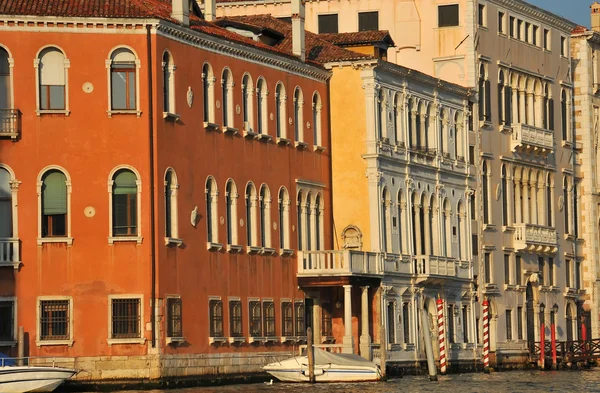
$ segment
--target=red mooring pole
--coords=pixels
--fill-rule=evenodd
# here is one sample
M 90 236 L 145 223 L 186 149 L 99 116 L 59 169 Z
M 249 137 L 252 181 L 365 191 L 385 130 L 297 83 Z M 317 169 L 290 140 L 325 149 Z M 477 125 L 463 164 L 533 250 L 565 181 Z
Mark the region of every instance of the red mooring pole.
M 539 365 L 542 371 L 545 367 L 545 324 L 541 324 L 540 329 L 540 358 Z
M 551 325 L 551 340 L 552 360 L 552 369 L 555 370 L 557 369 L 557 361 L 556 342 L 555 329 L 555 325 L 553 322 Z
M 585 319 L 583 316 L 581 319 L 581 331 L 582 349 L 583 355 L 587 363 L 587 348 L 586 344 L 587 338 L 587 329 L 585 323 Z
M 489 338 L 489 303 L 487 299 L 482 302 L 483 310 L 483 355 L 484 371 L 489 371 L 489 351 L 490 347 Z
M 445 346 L 445 340 L 444 317 L 443 313 L 444 307 L 444 302 L 438 294 L 437 305 L 438 331 L 439 345 L 439 351 L 440 373 L 445 374 L 447 370 L 447 362 Z M 449 316 L 450 319 L 454 316 Z

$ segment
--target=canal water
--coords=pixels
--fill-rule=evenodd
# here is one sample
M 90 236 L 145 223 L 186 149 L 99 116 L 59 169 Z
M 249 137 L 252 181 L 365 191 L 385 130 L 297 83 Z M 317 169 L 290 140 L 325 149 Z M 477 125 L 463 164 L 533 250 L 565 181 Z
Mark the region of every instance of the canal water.
M 488 374 L 480 373 L 440 376 L 437 382 L 430 382 L 427 376 L 407 376 L 397 379 L 392 379 L 386 382 L 351 384 L 318 384 L 314 385 L 281 383 L 274 381 L 272 385 L 265 383 L 166 390 L 151 390 L 150 393 L 204 393 L 213 392 L 217 393 L 262 392 L 308 393 L 341 392 L 381 393 L 386 392 L 413 392 L 417 393 L 426 392 L 454 393 L 505 392 L 517 393 L 526 392 L 600 392 L 600 368 L 582 371 L 541 372 L 537 371 L 518 371 L 500 372 Z M 132 391 L 120 393 L 140 393 Z

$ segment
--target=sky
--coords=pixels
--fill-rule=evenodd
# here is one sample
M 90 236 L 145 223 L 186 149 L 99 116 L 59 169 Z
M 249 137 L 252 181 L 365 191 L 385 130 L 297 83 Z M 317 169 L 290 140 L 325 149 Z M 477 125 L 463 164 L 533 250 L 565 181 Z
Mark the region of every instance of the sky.
M 590 27 L 590 9 L 589 7 L 595 0 L 524 0 L 530 3 L 567 19 L 582 26 Z

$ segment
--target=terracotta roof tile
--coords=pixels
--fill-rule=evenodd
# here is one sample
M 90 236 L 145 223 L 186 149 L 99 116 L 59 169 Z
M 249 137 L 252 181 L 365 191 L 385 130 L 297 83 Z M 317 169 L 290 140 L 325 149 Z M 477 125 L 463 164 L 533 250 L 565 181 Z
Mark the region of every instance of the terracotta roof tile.
M 0 15 L 39 16 L 74 17 L 142 18 L 158 18 L 171 20 L 171 4 L 170 0 L 2 0 L 0 3 Z
M 382 42 L 390 46 L 394 46 L 395 44 L 387 30 L 380 30 L 376 31 L 367 31 L 343 33 L 327 33 L 319 34 L 318 37 L 339 46 L 353 45 L 370 44 Z

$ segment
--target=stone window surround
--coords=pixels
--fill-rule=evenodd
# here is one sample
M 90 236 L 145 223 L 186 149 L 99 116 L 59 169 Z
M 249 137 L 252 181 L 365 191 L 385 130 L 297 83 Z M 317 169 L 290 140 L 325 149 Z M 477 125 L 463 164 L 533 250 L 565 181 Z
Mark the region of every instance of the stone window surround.
M 169 71 L 169 75 L 168 86 L 165 87 L 168 89 L 169 108 L 169 112 L 163 112 L 163 118 L 171 118 L 178 119 L 180 116 L 176 114 L 176 101 L 175 86 L 176 88 L 175 79 L 176 65 L 175 65 L 173 56 L 169 50 L 165 49 L 161 58 L 161 69 L 164 77 L 165 71 Z M 165 66 L 167 65 L 164 60 L 165 55 L 168 55 L 169 59 L 169 69 L 165 70 Z M 163 80 L 163 83 L 167 82 Z M 164 102 L 163 107 L 164 109 Z
M 254 86 L 251 75 L 247 72 L 242 76 L 241 91 L 243 95 L 245 92 L 245 99 L 247 104 L 247 108 L 242 108 L 242 112 L 246 111 L 245 112 L 247 120 L 244 123 L 244 132 L 254 132 Z M 243 103 L 244 96 L 242 101 Z
M 218 203 L 218 197 L 219 195 L 218 186 L 213 176 L 209 175 L 205 182 L 205 201 L 207 217 L 210 217 L 210 223 L 207 218 L 206 226 L 207 224 L 207 248 L 210 250 L 219 250 L 223 247 L 219 242 L 219 226 Z M 212 237 L 208 238 L 208 234 L 210 228 Z M 210 196 L 210 205 L 208 204 L 209 200 Z
M 107 70 L 107 97 L 108 101 L 107 112 L 109 118 L 116 114 L 136 114 L 138 118 L 141 117 L 140 92 L 140 83 L 139 78 L 140 76 L 141 62 L 137 54 L 133 48 L 125 45 L 120 45 L 110 49 L 108 57 L 105 61 L 105 66 Z M 112 101 L 111 97 L 112 93 L 111 72 L 112 62 L 111 55 L 118 49 L 128 49 L 135 56 L 136 78 L 135 82 L 136 84 L 135 88 L 136 96 L 136 109 L 132 110 L 112 110 Z
M 0 346 L 9 346 L 14 347 L 17 345 L 18 335 L 18 317 L 17 296 L 0 296 L 0 301 L 8 301 L 13 303 L 13 324 L 12 328 L 13 332 L 13 340 L 7 341 L 0 341 Z
M 11 189 L 11 203 L 12 225 L 12 239 L 19 239 L 18 226 L 18 188 L 21 183 L 16 177 L 14 172 L 8 165 L 0 163 L 0 167 L 8 172 L 11 180 L 9 182 Z
M 306 249 L 308 242 L 308 237 L 310 234 L 311 244 L 313 250 L 317 243 L 316 235 L 317 231 L 316 224 L 316 215 L 319 214 L 319 230 L 320 238 L 318 243 L 322 246 L 324 245 L 324 226 L 323 219 L 324 205 L 323 192 L 325 188 L 325 185 L 320 183 L 298 179 L 296 179 L 296 203 L 298 203 L 298 196 L 302 196 L 301 204 L 302 212 L 305 213 L 307 208 L 309 211 L 311 228 L 308 228 L 306 224 L 305 214 L 300 215 L 297 220 L 302 220 L 302 233 L 298 235 L 302 236 L 302 245 L 304 250 L 311 251 Z M 318 197 L 322 203 L 319 207 L 319 212 L 316 211 L 316 203 Z M 310 194 L 311 199 L 307 200 Z
M 140 294 L 114 294 L 112 295 L 108 295 L 108 305 L 107 309 L 108 315 L 108 331 L 107 344 L 110 346 L 117 344 L 139 344 L 141 345 L 146 343 L 146 339 L 144 336 L 145 319 L 144 318 L 145 310 L 144 295 Z M 112 334 L 112 299 L 140 299 L 140 319 L 139 324 L 140 338 L 111 338 Z
M 235 182 L 232 178 L 229 178 L 226 183 L 225 190 L 225 197 L 226 211 L 229 210 L 231 215 L 226 217 L 227 225 L 227 229 L 231 228 L 231 233 L 228 233 L 226 239 L 230 237 L 231 239 L 231 245 L 228 241 L 228 251 L 232 252 L 236 250 L 239 246 L 238 237 L 238 225 L 237 203 L 239 196 L 237 190 L 237 186 Z M 228 198 L 231 206 L 227 207 L 227 202 Z M 229 187 L 231 187 L 231 191 L 229 191 Z M 230 247 L 235 246 L 237 247 Z
M 210 63 L 204 62 L 202 70 L 203 92 L 203 99 L 204 103 L 203 110 L 208 107 L 208 113 L 203 116 L 208 120 L 204 122 L 204 127 L 206 128 L 210 125 L 215 125 L 215 109 L 214 86 L 216 80 Z M 205 82 L 207 85 L 207 92 L 208 97 L 204 97 L 204 86 Z
M 0 43 L 0 48 L 4 49 L 7 52 L 8 56 L 9 74 L 10 72 L 9 81 L 9 85 L 10 93 L 9 97 L 10 103 L 10 107 L 14 106 L 14 59 L 10 50 L 5 46 L 1 44 Z
M 223 124 L 225 124 L 225 116 L 226 118 L 227 128 L 234 128 L 234 115 L 235 111 L 234 102 L 234 89 L 235 83 L 232 72 L 228 67 L 224 67 L 221 77 L 221 87 L 227 91 L 227 97 L 223 97 L 222 96 L 221 108 L 227 108 L 227 113 L 223 112 Z M 227 85 L 223 86 L 226 80 L 225 77 L 227 73 Z M 225 98 L 227 98 L 227 102 L 225 103 Z
M 74 342 L 73 335 L 73 324 L 74 326 L 73 315 L 74 312 L 73 307 L 73 296 L 38 296 L 36 300 L 36 346 L 51 346 L 66 345 L 72 347 Z M 61 340 L 41 340 L 40 337 L 41 330 L 40 325 L 41 316 L 40 313 L 40 307 L 41 301 L 47 301 L 50 300 L 69 300 L 69 339 Z
M 68 71 L 70 67 L 70 61 L 67 56 L 65 51 L 60 46 L 49 44 L 51 45 L 46 45 L 39 49 L 34 60 L 36 90 L 36 112 L 37 116 L 44 114 L 62 114 L 69 116 L 70 112 L 69 101 L 69 82 Z M 61 110 L 42 110 L 40 107 L 40 75 L 39 68 L 41 51 L 52 48 L 59 50 L 64 56 L 64 63 L 63 61 L 65 84 L 65 109 Z M 12 72 L 11 74 L 11 84 L 12 82 Z
M 49 165 L 42 169 L 38 175 L 37 182 L 38 208 L 38 230 L 37 245 L 40 246 L 45 243 L 65 243 L 68 245 L 72 245 L 73 239 L 71 232 L 71 215 L 72 217 L 71 201 L 72 187 L 71 178 L 67 170 L 61 166 L 53 165 Z M 43 183 L 42 179 L 45 173 L 51 170 L 59 171 L 64 174 L 66 178 L 67 196 L 67 232 L 66 236 L 60 237 L 42 237 L 42 205 L 43 201 L 42 194 L 42 187 Z
M 142 184 L 139 172 L 132 166 L 125 164 L 116 166 L 109 174 L 107 190 L 109 195 L 108 225 L 108 243 L 113 244 L 116 242 L 137 242 L 137 244 L 141 244 L 143 239 L 142 234 L 142 210 L 141 206 L 142 202 L 141 196 L 142 190 Z M 137 236 L 113 236 L 113 191 L 114 177 L 117 172 L 122 169 L 131 170 L 136 176 L 137 194 L 136 199 L 137 197 L 136 206 L 137 210 L 136 214 L 137 218 Z M 70 196 L 69 198 L 69 212 L 70 210 Z
M 179 185 L 176 173 L 172 167 L 168 167 L 165 172 L 165 177 L 164 186 L 166 191 L 167 184 L 166 177 L 169 172 L 171 173 L 170 198 L 170 206 L 171 210 L 169 214 L 171 229 L 171 237 L 165 236 L 165 245 L 174 244 L 180 246 L 184 242 L 179 238 L 178 221 L 178 193 Z M 165 202 L 165 209 L 166 207 L 166 200 Z

